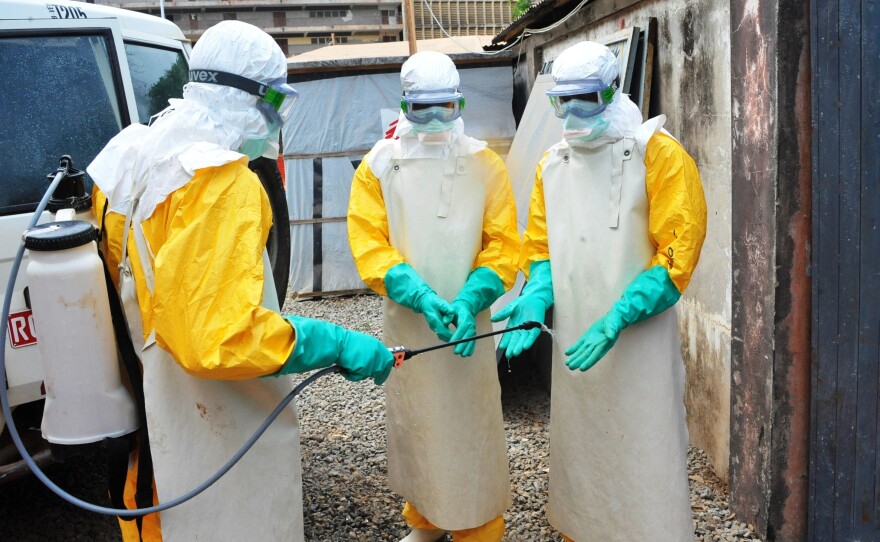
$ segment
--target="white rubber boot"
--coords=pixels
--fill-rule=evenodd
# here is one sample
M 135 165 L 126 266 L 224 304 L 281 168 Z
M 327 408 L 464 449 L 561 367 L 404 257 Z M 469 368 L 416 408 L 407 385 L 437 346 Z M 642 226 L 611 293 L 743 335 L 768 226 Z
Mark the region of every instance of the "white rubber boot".
M 439 529 L 419 529 L 413 528 L 409 534 L 399 542 L 436 542 L 442 539 L 446 533 L 446 531 Z

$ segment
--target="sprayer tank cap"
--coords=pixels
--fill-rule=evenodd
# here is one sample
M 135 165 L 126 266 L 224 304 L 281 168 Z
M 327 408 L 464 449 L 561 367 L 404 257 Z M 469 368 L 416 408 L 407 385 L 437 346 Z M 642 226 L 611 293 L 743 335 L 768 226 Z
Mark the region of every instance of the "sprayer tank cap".
M 70 249 L 84 245 L 97 239 L 97 230 L 93 225 L 85 221 L 74 220 L 49 223 L 36 226 L 26 231 L 23 235 L 25 248 L 37 251 L 54 251 Z

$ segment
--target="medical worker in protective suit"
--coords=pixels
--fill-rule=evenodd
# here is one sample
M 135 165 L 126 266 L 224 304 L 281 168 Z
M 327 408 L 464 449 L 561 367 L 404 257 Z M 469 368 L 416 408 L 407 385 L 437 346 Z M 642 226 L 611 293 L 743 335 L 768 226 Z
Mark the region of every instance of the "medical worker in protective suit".
M 121 269 L 117 280 L 132 338 L 142 360 L 146 410 L 158 500 L 162 503 L 191 490 L 225 464 L 293 387 L 288 374 L 337 364 L 348 379 L 372 378 L 381 384 L 390 372 L 394 358 L 379 340 L 322 321 L 281 316 L 264 248 L 273 219 L 269 202 L 258 178 L 248 168 L 249 159 L 277 156 L 278 133 L 297 94 L 286 83 L 287 61 L 272 37 L 252 25 L 228 20 L 209 28 L 194 46 L 190 60 L 190 83 L 185 86 L 183 99 L 173 101 L 150 126 L 132 125 L 113 138 L 87 169 L 97 185 L 94 208 L 103 226 L 110 269 Z M 187 503 L 143 519 L 143 540 L 186 541 L 303 540 L 299 434 L 296 413 L 291 404 L 240 462 L 214 485 Z M 135 521 L 122 523 L 125 539 L 138 540 Z
M 619 64 L 607 46 L 583 41 L 560 53 L 551 70 L 556 85 L 547 92 L 556 114 L 563 122 L 563 140 L 551 147 L 538 164 L 520 262 L 528 281 L 521 295 L 492 318 L 498 322 L 509 317 L 509 327 L 527 320 L 542 320 L 547 309 L 553 305 L 555 326 L 551 400 L 549 522 L 569 540 L 613 542 L 656 541 L 679 542 L 694 540 L 686 467 L 687 435 L 683 397 L 684 376 L 675 311 L 669 309 L 681 296 L 697 263 L 706 231 L 706 207 L 699 174 L 692 158 L 663 127 L 665 115 L 643 122 L 639 109 L 616 88 Z M 531 346 L 538 333 L 517 331 L 506 334 L 499 345 L 512 358 Z
M 354 176 L 348 213 L 349 241 L 359 273 L 369 288 L 387 297 L 384 307 L 384 339 L 387 343 L 420 346 L 466 338 L 491 329 L 487 309 L 514 282 L 518 252 L 515 203 L 505 167 L 499 157 L 482 142 L 464 135 L 460 114 L 465 101 L 459 90 L 459 75 L 449 56 L 428 50 L 411 56 L 401 68 L 403 94 L 395 139 L 380 140 L 361 163 Z M 434 542 L 450 530 L 455 542 L 500 541 L 505 527 L 501 515 L 511 501 L 494 342 L 468 342 L 417 357 L 395 370 L 386 387 L 389 484 L 406 499 L 403 516 L 412 529 L 406 542 Z

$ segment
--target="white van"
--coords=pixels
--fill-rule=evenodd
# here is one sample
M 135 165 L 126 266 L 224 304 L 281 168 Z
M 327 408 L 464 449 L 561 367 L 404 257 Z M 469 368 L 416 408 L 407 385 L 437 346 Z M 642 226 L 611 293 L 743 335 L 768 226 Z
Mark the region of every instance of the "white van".
M 178 27 L 168 20 L 131 11 L 74 1 L 0 0 L 0 284 L 4 292 L 21 235 L 49 184 L 62 155 L 70 155 L 76 168 L 83 171 L 112 136 L 133 122 L 148 123 L 150 117 L 166 107 L 169 98 L 180 97 L 187 80 L 190 45 Z M 24 262 L 18 277 L 9 317 L 6 353 L 6 373 L 8 394 L 19 430 L 32 453 L 43 464 L 52 459 L 39 430 L 43 397 L 41 368 L 36 345 L 40 334 L 33 327 L 25 291 Z M 276 162 L 262 158 L 251 163 L 251 168 L 260 176 L 272 204 L 275 224 L 267 246 L 280 298 L 287 292 L 290 246 L 289 220 L 283 183 Z M 29 472 L 13 448 L 0 413 L 0 484 Z M 86 175 L 87 191 L 91 192 L 91 181 Z

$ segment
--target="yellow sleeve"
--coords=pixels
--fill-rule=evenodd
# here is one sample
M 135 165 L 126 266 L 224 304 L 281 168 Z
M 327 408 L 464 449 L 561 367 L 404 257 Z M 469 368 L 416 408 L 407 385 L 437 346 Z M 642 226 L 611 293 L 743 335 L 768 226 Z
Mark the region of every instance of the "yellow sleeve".
M 486 202 L 483 221 L 482 248 L 475 259 L 474 268 L 485 267 L 495 272 L 502 281 L 506 290 L 511 288 L 516 278 L 520 242 L 517 228 L 516 205 L 508 173 L 504 164 L 493 151 L 486 149 L 480 152 L 486 156 L 489 164 Z
M 155 290 L 152 298 L 153 326 L 157 341 L 188 373 L 201 377 L 229 380 L 243 379 L 275 373 L 283 366 L 294 346 L 294 331 L 290 324 L 278 314 L 261 306 L 264 275 L 262 255 L 272 221 L 269 201 L 257 177 L 248 170 L 244 162 L 235 162 L 224 166 L 199 170 L 189 183 L 169 196 L 143 224 L 154 253 Z
M 683 293 L 697 264 L 706 233 L 707 213 L 705 199 L 698 170 L 694 161 L 677 141 L 665 134 L 657 133 L 647 143 L 645 162 L 646 168 L 646 187 L 649 204 L 649 236 L 657 251 L 651 262 L 651 266 L 660 265 L 667 269 L 672 280 L 679 291 Z
M 528 223 L 524 233 L 520 256 L 520 268 L 528 280 L 531 263 L 550 259 L 546 220 L 546 215 L 542 173 L 543 166 L 547 158 L 546 152 L 536 168 L 535 179 L 530 201 Z
M 379 180 L 370 169 L 368 161 L 365 157 L 355 172 L 351 188 L 347 221 L 349 241 L 355 264 L 362 279 L 372 290 L 381 295 L 387 295 L 384 279 L 387 272 L 390 268 L 405 261 L 400 252 L 391 245 L 388 222 L 384 200 Z

